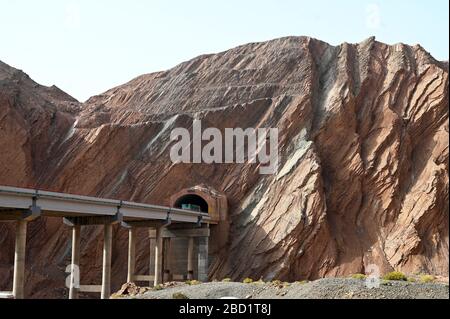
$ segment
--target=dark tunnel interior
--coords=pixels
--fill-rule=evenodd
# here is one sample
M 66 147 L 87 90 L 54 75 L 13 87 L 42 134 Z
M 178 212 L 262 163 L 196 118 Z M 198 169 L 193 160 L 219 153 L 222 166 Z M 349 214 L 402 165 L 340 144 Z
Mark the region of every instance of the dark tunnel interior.
M 201 212 L 208 213 L 208 205 L 206 201 L 201 197 L 197 195 L 193 194 L 189 194 L 181 197 L 175 202 L 175 208 L 182 208 L 182 204 L 186 204 L 198 206 L 200 207 Z

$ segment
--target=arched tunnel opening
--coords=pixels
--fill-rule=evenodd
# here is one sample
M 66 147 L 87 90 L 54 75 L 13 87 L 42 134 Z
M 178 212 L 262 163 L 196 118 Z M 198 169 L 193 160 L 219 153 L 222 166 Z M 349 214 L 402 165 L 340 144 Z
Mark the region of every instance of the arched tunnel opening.
M 174 207 L 177 208 L 191 210 L 200 211 L 204 213 L 208 213 L 209 212 L 208 207 L 208 203 L 200 196 L 193 194 L 188 194 L 181 197 L 175 201 Z

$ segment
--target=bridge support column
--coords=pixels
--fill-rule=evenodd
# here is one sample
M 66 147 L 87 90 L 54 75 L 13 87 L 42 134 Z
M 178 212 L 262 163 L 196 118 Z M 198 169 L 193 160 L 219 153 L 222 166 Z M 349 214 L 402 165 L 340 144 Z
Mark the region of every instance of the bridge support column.
M 156 286 L 162 284 L 162 244 L 163 240 L 161 232 L 162 232 L 162 227 L 157 227 L 156 230 L 155 251 L 155 265 L 154 282 L 154 286 Z
M 102 284 L 101 295 L 101 299 L 109 299 L 111 294 L 111 267 L 112 245 L 112 224 L 104 224 L 104 237 L 103 260 Z
M 136 229 L 132 227 L 132 228 L 129 229 L 129 237 L 128 258 L 128 271 L 127 282 L 132 283 L 130 282 L 134 282 L 135 269 L 136 255 Z
M 208 269 L 209 265 L 208 260 L 208 244 L 209 238 L 207 237 L 200 237 L 196 240 L 198 240 L 198 280 L 202 282 L 204 282 L 208 281 Z
M 163 259 L 163 268 L 164 270 L 163 283 L 171 281 L 171 262 L 170 258 L 171 254 L 171 239 L 169 238 L 164 238 L 163 241 L 164 252 Z
M 156 251 L 155 246 L 156 248 L 156 241 L 154 237 L 151 235 L 155 233 L 155 229 L 151 228 L 149 230 L 149 245 L 150 249 L 149 254 L 149 274 L 153 273 L 152 272 L 152 266 L 154 272 L 155 265 L 154 263 L 156 259 L 155 255 Z M 149 281 L 149 286 L 155 285 L 155 277 L 153 274 L 153 278 Z
M 13 295 L 15 299 L 24 299 L 24 290 L 25 268 L 26 246 L 27 220 L 18 220 L 17 223 L 16 233 L 15 250 L 14 272 L 13 279 Z
M 69 294 L 69 299 L 78 299 L 79 295 L 80 275 L 80 243 L 81 225 L 74 225 L 72 228 L 72 251 L 70 283 Z
M 189 237 L 188 242 L 188 261 L 187 259 L 188 264 L 187 271 L 188 269 L 187 279 L 189 280 L 193 280 L 194 278 L 194 248 L 195 242 L 194 237 Z
M 80 292 L 93 293 L 100 293 L 102 299 L 106 299 L 110 298 L 111 292 L 111 268 L 112 246 L 112 229 L 113 225 L 118 223 L 118 216 L 88 216 L 84 217 L 68 217 L 64 218 L 64 224 L 71 227 L 72 231 L 72 252 L 71 271 L 69 291 L 69 299 L 77 299 Z M 103 260 L 102 271 L 102 285 L 81 285 L 80 280 L 80 242 L 81 226 L 99 226 L 104 226 Z

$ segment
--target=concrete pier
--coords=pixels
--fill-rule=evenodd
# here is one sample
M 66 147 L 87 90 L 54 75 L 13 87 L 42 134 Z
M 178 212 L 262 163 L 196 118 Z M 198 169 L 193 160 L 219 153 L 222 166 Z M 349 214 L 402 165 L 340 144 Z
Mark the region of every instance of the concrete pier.
M 194 278 L 194 249 L 195 241 L 194 237 L 189 237 L 188 242 L 188 260 L 187 271 L 188 271 L 187 275 L 187 279 L 189 280 L 193 280 Z
M 69 293 L 69 299 L 78 299 L 79 292 L 80 278 L 80 245 L 81 225 L 74 225 L 72 228 L 72 248 L 71 269 Z
M 17 223 L 16 233 L 15 250 L 14 268 L 13 283 L 13 295 L 15 299 L 24 299 L 24 291 L 25 269 L 26 245 L 27 221 L 23 220 L 18 220 Z
M 204 282 L 208 281 L 208 270 L 209 266 L 208 261 L 208 237 L 199 237 L 198 239 L 197 237 L 198 245 L 198 280 Z
M 127 282 L 134 282 L 135 269 L 136 255 L 136 229 L 132 227 L 132 228 L 129 229 L 129 237 L 128 258 L 128 267 Z
M 163 239 L 161 235 L 162 227 L 157 227 L 156 229 L 155 250 L 155 263 L 154 282 L 154 286 L 156 286 L 162 284 L 162 256 L 163 252 L 162 251 L 162 247 Z
M 163 270 L 164 274 L 163 279 L 163 283 L 168 282 L 172 280 L 171 273 L 171 259 L 170 261 L 171 255 L 171 239 L 169 238 L 164 238 L 163 241 L 164 252 L 163 255 Z
M 111 268 L 112 246 L 112 224 L 105 224 L 104 229 L 104 237 L 103 260 L 102 283 L 101 295 L 101 299 L 109 299 L 111 294 Z
M 149 273 L 153 273 L 154 269 L 155 271 L 156 251 L 155 247 L 156 245 L 156 239 L 151 237 L 151 236 L 154 231 L 154 229 L 150 229 L 149 232 L 149 238 L 148 236 L 149 242 L 149 265 L 148 263 L 149 269 Z M 150 286 L 154 285 L 155 279 L 154 273 L 153 276 L 152 280 L 149 280 L 149 286 Z

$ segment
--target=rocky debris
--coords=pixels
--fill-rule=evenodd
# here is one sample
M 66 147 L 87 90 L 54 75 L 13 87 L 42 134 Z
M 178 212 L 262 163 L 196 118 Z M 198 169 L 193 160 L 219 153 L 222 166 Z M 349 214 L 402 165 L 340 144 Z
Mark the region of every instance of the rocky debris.
M 449 288 L 448 284 L 438 283 L 415 283 L 391 281 L 382 283 L 378 288 L 368 288 L 365 284 L 364 280 L 340 278 L 328 278 L 306 283 L 293 283 L 280 289 L 270 283 L 263 283 L 257 282 L 252 284 L 215 282 L 203 284 L 196 286 L 181 285 L 175 287 L 157 291 L 150 290 L 143 294 L 132 296 L 136 299 L 175 299 L 174 296 L 184 296 L 188 299 L 213 299 L 228 298 L 232 297 L 240 299 L 449 299 Z M 122 294 L 121 298 L 128 298 L 128 296 Z
M 151 287 L 140 287 L 138 286 L 134 283 L 127 283 L 122 286 L 117 292 L 113 294 L 112 298 L 131 297 L 135 296 L 142 295 L 149 291 L 158 291 L 164 289 L 172 288 L 182 286 L 180 285 L 185 285 L 185 283 L 177 282 L 169 282 L 158 286 L 150 288 Z
M 140 294 L 144 294 L 146 292 L 150 290 L 150 288 L 140 287 L 133 283 L 127 283 L 123 285 L 119 291 L 114 294 L 114 295 L 118 297 L 123 296 L 135 296 Z
M 82 105 L 57 89 L 39 86 L 23 73 L 1 63 L 0 69 L 0 184 L 167 205 L 172 194 L 196 185 L 206 184 L 228 196 L 230 218 L 230 241 L 216 255 L 210 266 L 210 279 L 230 277 L 236 281 L 247 277 L 291 281 L 363 273 L 375 263 L 381 274 L 394 270 L 411 273 L 448 274 L 448 184 L 448 64 L 437 61 L 420 46 L 386 45 L 371 38 L 360 43 L 335 46 L 307 37 L 288 37 L 266 42 L 248 44 L 217 54 L 200 56 L 167 71 L 144 75 L 92 98 Z M 190 128 L 194 118 L 201 119 L 204 126 L 223 128 L 274 127 L 279 128 L 280 168 L 278 175 L 260 175 L 257 164 L 172 164 L 169 158 L 170 132 L 175 127 Z M 30 225 L 27 259 L 27 297 L 61 297 L 70 255 L 70 235 L 61 220 L 40 219 Z M 101 271 L 101 228 L 92 227 L 83 229 L 82 282 L 96 282 Z M 0 229 L 0 290 L 9 286 L 13 259 L 14 226 L 1 224 Z M 116 291 L 126 279 L 127 231 L 116 227 L 114 231 L 113 282 Z M 139 260 L 137 272 L 148 273 L 148 249 L 143 231 L 137 250 Z M 42 291 L 43 286 L 56 288 Z

